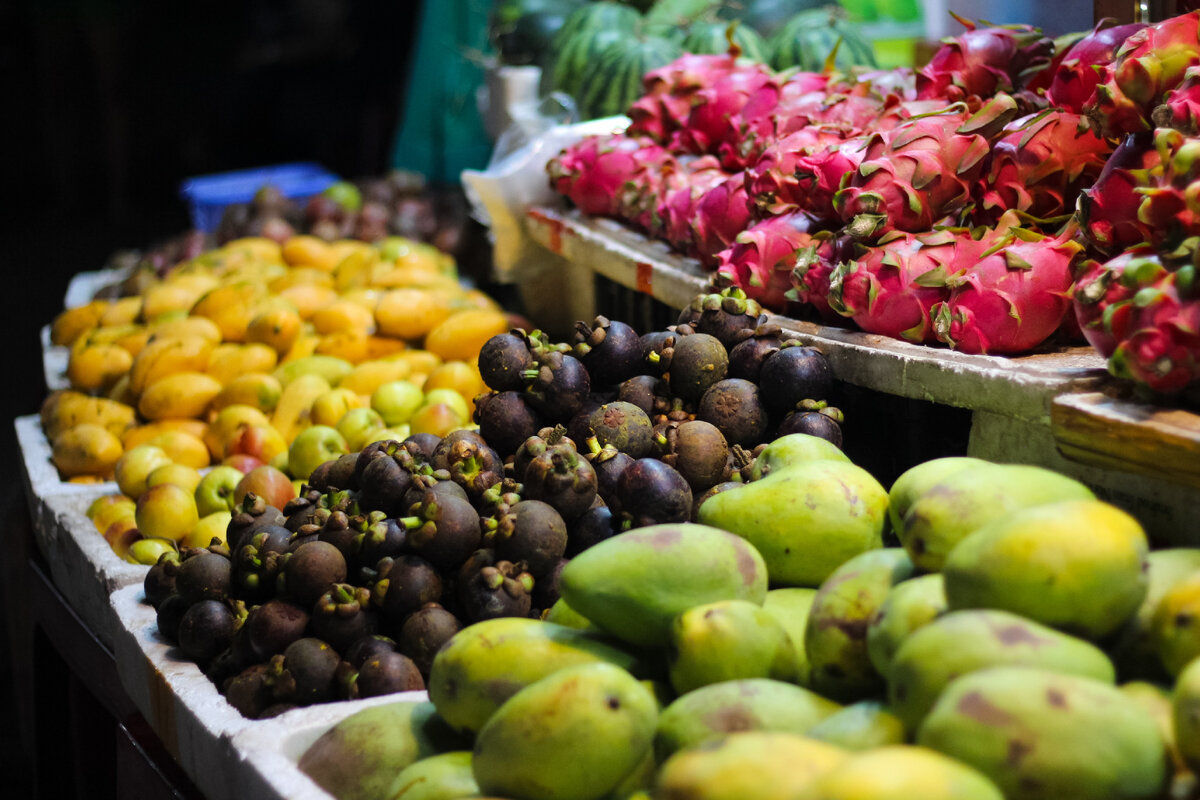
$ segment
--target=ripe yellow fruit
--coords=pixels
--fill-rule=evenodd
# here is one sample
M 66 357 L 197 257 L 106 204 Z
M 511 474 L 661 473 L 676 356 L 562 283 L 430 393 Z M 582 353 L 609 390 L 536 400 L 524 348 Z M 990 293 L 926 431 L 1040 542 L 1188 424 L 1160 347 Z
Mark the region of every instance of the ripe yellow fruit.
M 314 355 L 327 355 L 342 359 L 352 364 L 357 364 L 366 360 L 368 353 L 368 336 L 365 332 L 357 330 L 340 330 L 321 336 L 314 349 Z
M 67 377 L 73 388 L 85 391 L 103 391 L 128 372 L 133 363 L 133 356 L 124 348 L 114 344 L 92 344 L 77 349 L 72 348 L 67 367 Z
M 141 394 L 138 404 L 138 411 L 145 418 L 151 420 L 170 418 L 201 417 L 222 388 L 221 383 L 209 375 L 199 372 L 183 372 L 167 376 L 149 385 Z
M 282 390 L 282 385 L 274 376 L 267 373 L 247 373 L 236 377 L 227 383 L 211 404 L 211 409 L 218 410 L 230 405 L 240 404 L 252 406 L 266 412 L 272 411 L 277 403 Z
M 279 292 L 279 296 L 293 304 L 303 320 L 309 320 L 319 310 L 337 301 L 339 296 L 333 288 L 328 286 L 306 283 L 285 288 Z
M 81 424 L 98 424 L 119 437 L 136 424 L 136 412 L 132 406 L 105 398 L 89 396 L 76 391 L 61 390 L 50 393 L 43 402 L 39 412 L 42 425 L 47 437 L 53 442 L 65 431 Z
M 183 316 L 163 320 L 154 324 L 151 331 L 156 339 L 162 339 L 196 337 L 208 340 L 215 345 L 221 343 L 221 331 L 213 321 L 205 317 L 193 316 Z
M 210 455 L 204 441 L 200 437 L 181 430 L 168 430 L 150 439 L 147 443 L 159 447 L 164 450 L 173 462 L 187 466 L 197 470 L 207 467 L 210 463 Z
M 306 235 L 297 235 L 288 239 L 282 246 L 282 255 L 285 262 L 294 267 L 308 267 L 320 270 L 326 273 L 332 272 L 337 265 L 340 255 L 330 244 L 316 236 Z
M 475 360 L 481 348 L 492 336 L 506 332 L 509 328 L 509 321 L 505 315 L 497 311 L 482 309 L 466 309 L 458 312 L 449 317 L 430 332 L 424 341 L 425 349 L 437 355 L 444 360 Z
M 142 296 L 132 296 L 121 298 L 111 303 L 100 317 L 98 324 L 102 326 L 110 326 L 130 324 L 138 320 L 142 309 Z
M 355 366 L 351 372 L 339 382 L 339 387 L 349 389 L 361 396 L 369 396 L 380 386 L 386 383 L 407 378 L 412 369 L 407 362 L 396 360 L 372 360 L 363 362 Z
M 118 437 L 100 425 L 85 423 L 71 428 L 63 432 L 54 440 L 51 459 L 62 475 L 68 478 L 87 475 L 105 477 L 111 476 L 116 465 L 124 452 Z
M 232 283 L 221 285 L 202 296 L 192 309 L 192 314 L 209 318 L 220 328 L 223 340 L 227 342 L 245 342 L 246 332 L 255 312 L 254 306 L 266 296 L 266 289 L 261 283 L 243 280 Z
M 204 371 L 224 386 L 239 376 L 254 373 L 272 373 L 278 362 L 278 356 L 275 350 L 264 344 L 255 342 L 244 344 L 224 343 L 214 348 L 205 366 Z
M 452 310 L 443 295 L 411 288 L 389 290 L 381 296 L 375 310 L 375 323 L 380 333 L 405 340 L 419 341 L 451 315 Z
M 365 334 L 371 331 L 375 322 L 374 318 L 370 311 L 357 303 L 345 299 L 341 299 L 322 308 L 314 313 L 311 320 L 317 333 L 326 334 L 342 331 L 353 331 Z
M 286 354 L 301 332 L 302 321 L 298 312 L 291 308 L 277 307 L 262 312 L 252 319 L 247 330 L 247 342 L 264 344 L 272 348 L 280 356 Z
M 169 375 L 184 372 L 200 372 L 207 367 L 214 345 L 211 340 L 200 336 L 190 336 L 182 338 L 160 337 L 154 336 L 133 360 L 130 370 L 130 391 L 136 396 L 140 396 L 148 386 Z
M 320 394 L 313 402 L 310 409 L 310 417 L 312 424 L 335 427 L 338 422 L 349 410 L 366 406 L 359 394 L 349 388 L 339 387 Z
M 139 445 L 148 443 L 155 438 L 170 431 L 181 431 L 202 440 L 209 425 L 202 420 L 187 418 L 168 418 L 147 423 L 129 429 L 121 437 L 123 446 L 127 451 Z
M 182 540 L 197 524 L 199 517 L 193 493 L 177 485 L 166 483 L 148 489 L 138 498 L 135 513 L 137 527 L 143 537 L 168 539 L 174 541 Z
M 83 305 L 64 310 L 56 316 L 51 326 L 51 344 L 58 346 L 69 346 L 80 336 L 90 329 L 97 326 L 102 315 L 109 305 L 111 301 L 103 300 L 95 300 Z

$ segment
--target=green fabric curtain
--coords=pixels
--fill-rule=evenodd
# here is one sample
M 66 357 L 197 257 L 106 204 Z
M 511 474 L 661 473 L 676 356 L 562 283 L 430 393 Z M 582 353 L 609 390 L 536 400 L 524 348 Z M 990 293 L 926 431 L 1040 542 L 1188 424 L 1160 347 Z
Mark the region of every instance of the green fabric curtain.
M 391 166 L 424 173 L 430 181 L 457 183 L 462 169 L 486 167 L 492 148 L 477 109 L 476 90 L 485 81 L 481 58 L 489 51 L 486 26 L 491 0 L 426 0 L 418 18 L 418 29 L 403 107 L 392 149 Z

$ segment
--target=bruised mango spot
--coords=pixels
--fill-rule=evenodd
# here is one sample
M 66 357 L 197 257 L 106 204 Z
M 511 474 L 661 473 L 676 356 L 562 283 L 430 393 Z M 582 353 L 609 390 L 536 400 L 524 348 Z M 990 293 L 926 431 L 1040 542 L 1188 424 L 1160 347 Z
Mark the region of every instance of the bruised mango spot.
M 993 704 L 978 691 L 972 691 L 963 696 L 958 702 L 957 709 L 963 715 L 986 725 L 999 726 L 1011 723 L 1013 719 L 1011 715 Z

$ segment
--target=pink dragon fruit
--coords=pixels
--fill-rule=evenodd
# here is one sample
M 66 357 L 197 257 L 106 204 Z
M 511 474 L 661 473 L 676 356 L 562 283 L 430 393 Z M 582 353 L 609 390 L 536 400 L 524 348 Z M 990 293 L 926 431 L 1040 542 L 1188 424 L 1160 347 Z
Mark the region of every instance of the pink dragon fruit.
M 740 110 L 730 117 L 724 137 L 716 147 L 715 152 L 721 160 L 723 168 L 730 171 L 741 171 L 752 165 L 769 145 L 787 132 L 778 126 L 781 105 L 785 108 L 804 103 L 815 105 L 825 94 L 828 77 L 811 71 L 792 74 L 782 85 L 773 79 L 766 82 L 749 96 Z
M 1167 92 L 1180 86 L 1188 68 L 1200 64 L 1200 11 L 1170 18 L 1135 32 L 1124 41 L 1106 72 L 1105 80 L 1099 83 L 1084 109 L 1094 129 L 1102 136 L 1118 138 L 1126 134 L 1152 129 L 1151 116 L 1154 109 L 1162 103 Z
M 1104 253 L 1115 254 L 1127 248 L 1155 237 L 1152 227 L 1139 219 L 1138 210 L 1143 198 L 1138 190 L 1153 185 L 1153 172 L 1161 170 L 1161 159 L 1149 131 L 1129 136 L 1114 150 L 1093 186 L 1083 191 L 1078 198 L 1077 217 L 1086 236 L 1095 247 Z
M 680 166 L 676 158 L 664 150 L 658 157 L 646 161 L 636 180 L 626 181 L 618 191 L 616 216 L 652 236 L 657 236 L 661 226 L 661 219 L 657 213 L 660 200 L 669 192 L 682 187 L 687 179 L 687 174 Z
M 827 126 L 809 125 L 773 143 L 746 172 L 747 192 L 761 215 L 777 215 L 796 210 L 804 206 L 809 193 L 809 187 L 802 186 L 797 175 L 797 165 L 800 159 L 815 153 L 836 149 L 844 143 L 841 130 Z
M 1200 67 L 1189 67 L 1186 71 L 1183 80 L 1179 86 L 1167 92 L 1163 104 L 1154 109 L 1151 116 L 1156 126 L 1162 128 L 1172 128 L 1191 135 L 1200 134 Z
M 799 206 L 824 219 L 835 219 L 837 215 L 834 204 L 834 198 L 847 176 L 854 174 L 861 164 L 866 150 L 867 136 L 862 135 L 843 141 L 837 146 L 802 154 L 796 159 L 794 171 L 795 179 L 805 200 Z
M 749 111 L 749 118 L 764 116 L 778 103 L 779 87 L 766 67 L 757 64 L 754 68 L 738 68 L 697 91 L 692 98 L 691 108 L 683 127 L 671 136 L 671 150 L 696 154 L 717 154 L 722 143 L 734 143 L 741 132 L 742 111 L 753 97 L 755 105 Z
M 931 310 L 936 338 L 959 351 L 978 354 L 1011 354 L 1025 352 L 1038 346 L 1058 329 L 1071 305 L 1069 297 L 1074 266 L 1084 247 L 1072 239 L 1075 230 L 1069 225 L 1056 239 L 1011 226 L 1011 222 L 1002 219 L 1002 225 L 983 237 L 979 244 L 986 246 L 978 261 L 945 279 L 950 296 Z
M 1129 36 L 1146 26 L 1141 22 L 1112 27 L 1104 27 L 1114 22 L 1110 19 L 1100 20 L 1092 31 L 1069 48 L 1055 68 L 1047 93 L 1052 103 L 1059 108 L 1076 113 L 1081 113 L 1100 81 L 1102 72 L 1096 67 L 1107 67 L 1113 60 L 1117 51 Z
M 683 125 L 691 109 L 693 95 L 701 88 L 711 85 L 739 67 L 736 56 L 727 53 L 719 55 L 686 54 L 661 68 L 648 72 L 642 79 L 646 94 L 635 102 L 628 112 L 632 122 L 626 132 L 632 136 L 647 136 L 664 145 L 671 135 Z
M 717 266 L 717 254 L 732 245 L 737 236 L 746 229 L 752 220 L 751 207 L 745 188 L 745 178 L 743 173 L 736 173 L 703 194 L 695 204 L 692 222 L 692 252 L 706 268 L 712 269 Z
M 661 195 L 657 211 L 656 234 L 677 251 L 686 253 L 692 251 L 692 222 L 695 216 L 697 204 L 706 193 L 729 178 L 729 174 L 722 170 L 715 156 L 704 156 L 697 158 L 682 158 L 679 162 L 678 184 Z
M 832 275 L 836 267 L 856 245 L 849 236 L 836 237 L 832 234 L 817 234 L 808 246 L 797 249 L 795 263 L 791 276 L 792 289 L 787 294 L 788 299 L 799 307 L 798 314 L 806 308 L 814 309 L 819 319 L 829 322 L 837 321 L 841 317 L 829 304 Z
M 1191 137 L 1171 128 L 1160 128 L 1155 131 L 1154 142 L 1160 164 L 1149 171 L 1151 185 L 1139 187 L 1136 191 L 1141 197 L 1137 210 L 1138 222 L 1147 225 L 1152 233 L 1146 239 L 1161 250 L 1172 250 L 1189 238 L 1200 235 L 1200 138 Z
M 864 248 L 858 257 L 838 264 L 831 277 L 829 304 L 840 315 L 851 317 L 862 330 L 919 343 L 929 343 L 935 341 L 931 310 L 950 295 L 945 283 L 947 276 L 960 269 L 963 264 L 974 261 L 981 248 L 967 233 L 943 230 L 916 234 L 895 232 L 884 237 L 876 246 Z
M 938 219 L 966 208 L 970 201 L 971 189 L 982 173 L 990 147 L 989 140 L 1016 114 L 1017 104 L 1009 95 L 999 95 L 969 118 L 961 106 L 952 106 L 942 113 L 923 116 L 901 124 L 892 130 L 871 134 L 857 172 L 851 175 L 846 185 L 833 196 L 834 206 L 852 236 L 870 240 L 895 230 L 911 232 L 928 231 Z
M 1078 325 L 1089 344 L 1107 359 L 1116 349 L 1118 344 L 1130 335 L 1133 305 L 1129 302 L 1142 284 L 1149 283 L 1167 271 L 1159 258 L 1149 244 L 1140 244 L 1105 262 L 1091 259 L 1082 264 L 1071 294 L 1076 318 Z
M 1007 210 L 1014 209 L 1040 219 L 1073 213 L 1080 190 L 1095 183 L 1111 152 L 1110 146 L 1085 127 L 1080 131 L 1081 116 L 1068 112 L 1047 110 L 1014 121 L 1005 127 L 1003 136 L 993 145 L 989 169 L 981 184 L 980 206 L 983 218 L 995 221 Z
M 1026 25 L 997 26 L 977 29 L 977 23 L 953 15 L 968 31 L 957 37 L 943 40 L 944 44 L 917 76 L 916 87 L 918 100 L 934 98 L 961 101 L 974 97 L 986 99 L 1000 92 L 1015 92 L 1023 87 L 1025 79 L 1048 64 L 1053 50 L 1053 41 L 1043 36 L 1039 29 Z
M 779 312 L 785 309 L 788 292 L 791 288 L 791 275 L 801 251 L 815 246 L 824 239 L 832 238 L 830 233 L 816 233 L 820 222 L 810 215 L 802 213 L 793 213 L 760 221 L 738 234 L 733 245 L 718 254 L 716 272 L 720 279 L 729 285 L 741 288 L 748 298 L 756 300 L 764 307 Z
M 619 195 L 625 183 L 641 180 L 648 167 L 654 169 L 670 156 L 662 147 L 645 138 L 639 139 L 616 134 L 588 137 L 566 148 L 546 165 L 553 189 L 568 197 L 585 214 L 613 216 L 619 213 Z

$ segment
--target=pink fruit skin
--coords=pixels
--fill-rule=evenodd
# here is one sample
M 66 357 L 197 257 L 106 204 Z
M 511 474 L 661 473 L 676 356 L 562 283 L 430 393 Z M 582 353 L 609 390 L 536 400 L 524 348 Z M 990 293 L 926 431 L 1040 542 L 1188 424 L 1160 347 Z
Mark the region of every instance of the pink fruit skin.
M 691 109 L 693 95 L 700 89 L 713 83 L 738 68 L 737 60 L 728 54 L 714 55 L 687 54 L 665 66 L 647 73 L 642 80 L 646 94 L 633 104 L 629 112 L 632 122 L 626 133 L 632 136 L 645 135 L 664 145 L 673 133 L 682 127 Z
M 792 294 L 797 304 L 815 309 L 821 319 L 830 322 L 837 322 L 841 317 L 829 304 L 831 277 L 837 265 L 854 246 L 851 237 L 837 237 L 829 236 L 797 250 L 796 263 L 791 273 Z
M 1114 352 L 1119 342 L 1129 335 L 1132 306 L 1128 302 L 1138 290 L 1136 285 L 1129 285 L 1121 279 L 1127 267 L 1135 263 L 1144 265 L 1146 261 L 1151 262 L 1153 271 L 1165 271 L 1152 248 L 1142 245 L 1124 252 L 1108 261 L 1088 260 L 1082 264 L 1071 294 L 1076 319 L 1081 330 L 1090 345 L 1106 358 Z
M 792 287 L 791 276 L 801 250 L 818 244 L 824 240 L 813 235 L 820 222 L 810 215 L 801 212 L 761 220 L 738 234 L 734 244 L 717 255 L 717 273 L 735 286 L 742 288 L 748 297 L 777 312 L 785 309 L 787 299 L 785 295 Z
M 717 154 L 722 143 L 733 143 L 740 133 L 741 113 L 752 97 L 756 103 L 750 113 L 752 117 L 765 115 L 778 103 L 779 88 L 766 68 L 759 66 L 755 69 L 737 69 L 695 92 L 691 102 L 691 109 L 681 130 L 675 132 L 671 139 L 671 150 L 696 154 Z
M 979 354 L 1013 354 L 1031 350 L 1051 336 L 1059 327 L 1071 304 L 1069 297 L 1074 265 L 1083 250 L 1082 246 L 1070 238 L 1075 231 L 1068 229 L 1055 240 L 1037 235 L 1022 239 L 1009 232 L 984 236 L 980 243 L 987 247 L 980 261 L 948 279 L 951 290 L 948 299 L 932 311 L 936 336 L 941 341 L 963 352 Z
M 676 250 L 682 252 L 692 252 L 692 223 L 698 202 L 708 191 L 727 180 L 730 176 L 721 169 L 715 156 L 704 156 L 680 161 L 681 170 L 679 187 L 669 189 L 661 196 L 657 211 L 659 236 Z
M 1151 185 L 1150 171 L 1162 164 L 1149 132 L 1128 136 L 1110 156 L 1093 186 L 1083 191 L 1079 198 L 1079 216 L 1084 232 L 1095 247 L 1105 253 L 1114 254 L 1153 237 L 1153 229 L 1138 219 L 1138 209 L 1143 197 L 1135 190 Z
M 692 237 L 693 253 L 707 269 L 713 269 L 718 265 L 717 254 L 732 244 L 737 236 L 750 224 L 752 218 L 750 201 L 746 193 L 744 173 L 736 173 L 703 194 L 696 203 L 692 223 Z
M 1154 295 L 1144 306 L 1140 304 L 1144 289 L 1131 304 L 1134 308 L 1130 335 L 1119 343 L 1107 362 L 1111 372 L 1119 377 L 1129 378 L 1159 392 L 1170 393 L 1179 391 L 1200 378 L 1200 299 L 1182 297 L 1176 282 L 1180 273 L 1167 273 L 1149 289 Z
M 547 171 L 554 189 L 566 196 L 584 213 L 595 215 L 616 215 L 619 211 L 619 192 L 626 183 L 640 178 L 649 165 L 657 164 L 670 155 L 665 150 L 647 139 L 638 139 L 617 135 L 589 137 L 567 148 L 547 164 Z
M 1048 65 L 1053 49 L 1053 42 L 1031 26 L 1016 26 L 977 28 L 975 23 L 958 18 L 968 28 L 964 34 L 946 41 L 917 76 L 916 90 L 918 99 L 936 98 L 957 101 L 973 97 L 988 98 L 999 92 L 1011 92 L 1022 88 L 1024 76 Z
M 1191 135 L 1200 134 L 1200 67 L 1190 67 L 1185 73 L 1185 77 L 1179 86 L 1166 93 L 1163 103 L 1152 112 L 1153 121 L 1159 127 L 1170 127 Z
M 831 192 L 838 187 L 843 174 L 857 167 L 859 160 L 851 160 L 857 152 L 861 158 L 861 142 L 848 153 L 843 155 L 837 151 L 845 144 L 840 130 L 826 126 L 810 125 L 777 141 L 768 148 L 746 172 L 747 192 L 761 215 L 776 215 L 807 208 L 814 186 L 823 179 L 828 195 L 825 199 L 829 212 L 826 216 L 832 216 Z M 803 163 L 806 180 L 802 180 L 796 171 Z M 826 166 L 825 162 L 836 159 L 841 163 Z
M 1112 62 L 1117 51 L 1129 36 L 1146 26 L 1142 22 L 1112 27 L 1103 27 L 1109 20 L 1101 20 L 1091 32 L 1073 45 L 1066 53 L 1055 69 L 1053 78 L 1046 93 L 1055 106 L 1076 113 L 1082 113 L 1084 107 L 1101 80 L 1102 71 L 1095 68 L 1106 67 Z

